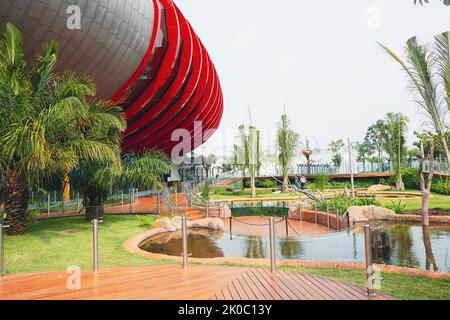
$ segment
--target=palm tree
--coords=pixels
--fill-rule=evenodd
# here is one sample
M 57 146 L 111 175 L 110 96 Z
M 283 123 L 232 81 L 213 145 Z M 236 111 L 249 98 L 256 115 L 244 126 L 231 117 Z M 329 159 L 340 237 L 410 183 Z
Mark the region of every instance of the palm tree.
M 409 39 L 406 44 L 407 62 L 405 62 L 392 51 L 384 45 L 380 44 L 402 67 L 410 78 L 411 83 L 411 87 L 417 94 L 417 102 L 422 110 L 426 114 L 440 138 L 444 149 L 449 166 L 450 166 L 450 152 L 446 135 L 445 107 L 450 111 L 450 80 L 449 31 L 435 37 L 435 44 L 436 52 L 430 52 L 429 48 L 425 45 L 420 45 L 417 41 L 416 37 Z M 441 84 L 445 89 L 446 97 L 440 97 L 441 90 L 440 89 Z
M 162 176 L 171 172 L 172 164 L 165 154 L 156 150 L 149 151 L 142 154 L 127 154 L 120 161 L 120 154 L 118 149 L 117 158 L 107 159 L 103 159 L 99 161 L 82 161 L 78 172 L 74 177 L 73 181 L 82 194 L 86 220 L 91 220 L 95 217 L 99 217 L 103 216 L 104 210 L 104 204 L 111 188 L 116 184 L 122 186 L 129 186 L 130 183 L 135 187 L 148 190 L 156 189 L 162 187 Z
M 282 192 L 289 192 L 289 171 L 291 167 L 296 154 L 297 149 L 299 145 L 300 138 L 299 134 L 292 130 L 289 119 L 288 119 L 286 114 L 282 114 L 281 121 L 278 125 L 277 138 L 278 136 L 278 144 L 279 162 L 281 167 L 283 179 Z
M 126 161 L 123 165 L 123 172 L 121 176 L 122 181 L 126 181 L 131 183 L 136 187 L 149 190 L 160 188 L 162 185 L 162 179 L 164 175 L 169 173 L 173 167 L 173 164 L 166 154 L 158 150 L 151 150 L 140 154 L 131 155 L 131 161 Z
M 249 159 L 248 166 L 250 174 L 251 197 L 256 199 L 256 172 L 259 160 L 258 157 L 259 153 L 258 148 L 258 132 L 255 126 L 250 125 L 249 128 L 249 134 L 247 140 L 248 141 Z
M 405 135 L 409 119 L 404 115 L 400 113 L 388 113 L 385 118 L 384 123 L 384 129 L 382 132 L 384 144 L 384 148 L 389 155 L 392 162 L 394 171 L 397 178 L 396 186 L 397 190 L 404 190 L 404 186 L 402 178 L 402 172 L 404 164 L 404 161 L 407 155 L 406 140 Z
M 89 139 L 83 133 L 84 128 L 89 127 L 90 123 L 83 123 L 85 114 L 89 112 L 86 100 L 95 95 L 95 86 L 89 77 L 68 72 L 57 74 L 55 68 L 59 49 L 57 43 L 53 41 L 43 47 L 43 53 L 37 56 L 34 64 L 28 69 L 24 56 L 21 32 L 11 24 L 7 24 L 5 32 L 0 34 L 0 168 L 3 179 L 4 208 L 6 216 L 6 223 L 10 225 L 8 232 L 11 236 L 26 233 L 26 214 L 28 203 L 28 187 L 36 181 L 69 171 L 77 165 L 79 159 L 100 159 L 113 153 L 101 140 L 94 136 Z

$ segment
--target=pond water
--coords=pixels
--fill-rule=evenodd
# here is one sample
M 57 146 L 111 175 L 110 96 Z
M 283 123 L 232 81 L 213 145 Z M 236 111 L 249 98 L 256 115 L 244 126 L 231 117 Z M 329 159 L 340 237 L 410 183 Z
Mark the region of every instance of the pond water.
M 450 227 L 444 226 L 436 226 L 424 227 L 412 224 L 382 223 L 373 225 L 372 248 L 374 262 L 439 271 L 450 272 Z M 357 226 L 352 230 L 324 235 L 308 237 L 293 238 L 279 237 L 276 241 L 276 253 L 278 258 L 289 259 L 319 260 L 332 261 L 353 261 L 364 262 L 364 237 L 361 226 Z M 269 257 L 269 241 L 267 237 L 256 236 L 234 235 L 231 238 L 229 233 L 200 229 L 189 230 L 189 251 L 193 257 L 202 258 L 227 257 L 263 258 Z M 175 232 L 158 235 L 151 238 L 140 247 L 147 251 L 157 253 L 180 256 L 182 251 L 181 232 Z

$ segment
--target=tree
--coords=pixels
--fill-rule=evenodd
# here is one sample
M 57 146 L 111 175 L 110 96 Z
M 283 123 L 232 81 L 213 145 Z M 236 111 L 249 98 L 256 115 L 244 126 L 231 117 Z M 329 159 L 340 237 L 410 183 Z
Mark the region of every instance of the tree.
M 405 136 L 407 128 L 408 118 L 404 115 L 400 113 L 388 113 L 384 120 L 384 128 L 382 131 L 384 144 L 384 148 L 390 157 L 397 180 L 396 185 L 397 190 L 404 190 L 404 186 L 402 178 L 402 171 L 407 154 L 406 142 L 406 138 Z
M 428 46 L 419 44 L 415 36 L 408 40 L 405 47 L 407 58 L 406 63 L 392 51 L 384 45 L 380 44 L 402 67 L 409 77 L 413 91 L 417 96 L 416 101 L 424 113 L 429 118 L 434 130 L 439 134 L 449 167 L 450 165 L 450 150 L 448 144 L 446 133 L 446 128 L 445 109 L 450 110 L 450 50 L 449 48 L 450 32 L 447 32 L 435 37 L 435 52 L 430 51 Z M 441 91 L 441 87 L 446 89 Z
M 82 161 L 78 173 L 74 175 L 73 182 L 81 192 L 86 213 L 86 220 L 91 221 L 95 216 L 99 217 L 103 216 L 103 207 L 108 195 L 109 190 L 116 184 L 122 186 L 131 186 L 143 189 L 150 190 L 162 187 L 162 176 L 170 172 L 172 167 L 172 163 L 164 153 L 156 150 L 152 150 L 141 154 L 127 154 L 121 160 L 119 152 L 116 159 L 104 159 L 100 161 Z
M 212 174 L 212 172 L 211 171 L 213 166 L 217 161 L 217 156 L 213 154 L 211 154 L 207 156 L 201 156 L 202 158 L 202 164 L 206 172 L 208 179 Z
M 309 141 L 308 138 L 306 138 L 305 145 L 301 152 L 304 157 L 305 157 L 307 168 L 307 174 L 309 175 L 311 174 L 310 170 L 312 165 L 314 162 L 312 158 L 313 154 L 314 154 L 314 150 L 311 149 L 309 145 Z
M 341 153 L 345 145 L 344 141 L 341 139 L 339 139 L 334 141 L 334 140 L 330 142 L 328 151 L 329 150 L 332 154 L 332 161 L 335 167 L 338 169 L 340 168 L 342 164 L 343 158 Z
M 282 114 L 281 121 L 278 125 L 277 138 L 278 136 L 278 146 L 279 160 L 282 172 L 283 179 L 282 192 L 289 192 L 289 171 L 292 165 L 293 161 L 295 157 L 296 151 L 299 145 L 300 138 L 299 134 L 292 130 L 289 119 L 288 119 L 286 114 Z
M 357 161 L 362 162 L 363 164 L 363 170 L 365 173 L 366 169 L 366 161 L 369 159 L 373 152 L 373 149 L 371 144 L 364 140 L 362 143 L 358 142 L 356 145 L 356 149 L 358 154 Z
M 248 129 L 248 134 L 243 124 L 239 128 L 239 133 L 238 137 L 240 145 L 236 146 L 235 149 L 243 171 L 243 177 L 245 177 L 245 170 L 248 169 L 250 177 L 251 195 L 254 199 L 256 196 L 256 172 L 258 165 L 260 162 L 259 155 L 260 157 L 258 132 L 255 126 L 251 125 Z
M 419 162 L 420 160 L 419 169 L 419 174 L 420 186 L 422 194 L 422 208 L 421 212 L 422 216 L 422 226 L 429 226 L 429 200 L 434 172 L 434 142 L 432 139 L 430 142 L 430 149 L 428 157 L 430 161 L 430 166 L 427 181 L 425 181 L 424 172 L 424 162 L 425 158 L 424 145 L 423 139 L 420 144 L 420 149 Z
M 379 164 L 379 169 L 381 169 L 383 165 L 383 135 L 382 130 L 384 130 L 383 121 L 379 120 L 374 124 L 368 127 L 364 140 L 364 144 L 370 145 L 371 154 L 377 153 L 377 160 Z
M 89 106 L 85 101 L 95 95 L 95 85 L 88 77 L 69 72 L 55 73 L 55 67 L 59 50 L 57 43 L 53 41 L 43 47 L 43 53 L 37 57 L 33 65 L 28 68 L 25 60 L 21 32 L 11 24 L 7 24 L 5 32 L 0 34 L 0 168 L 3 179 L 4 206 L 6 217 L 6 223 L 10 225 L 7 234 L 18 235 L 26 232 L 26 213 L 28 205 L 28 188 L 35 182 L 65 172 L 69 172 L 76 167 L 80 158 L 89 159 L 101 159 L 113 153 L 99 138 L 87 136 L 83 130 L 92 124 L 84 122 Z
M 430 1 L 428 0 L 414 0 L 414 4 L 418 4 L 423 5 L 423 3 L 430 3 Z M 444 5 L 449 6 L 450 4 L 450 0 L 441 0 L 441 1 Z

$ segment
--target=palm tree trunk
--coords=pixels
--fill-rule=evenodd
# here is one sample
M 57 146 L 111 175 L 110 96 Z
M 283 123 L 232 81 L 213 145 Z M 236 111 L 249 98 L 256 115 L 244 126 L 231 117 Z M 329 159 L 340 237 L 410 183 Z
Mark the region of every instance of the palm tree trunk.
M 4 210 L 6 215 L 5 224 L 9 225 L 7 234 L 12 236 L 25 234 L 26 230 L 26 226 L 28 202 L 28 185 L 21 177 L 12 171 L 7 171 L 4 176 L 2 190 L 3 188 L 4 202 Z
M 255 172 L 255 167 L 253 164 L 250 168 L 251 172 L 250 177 L 251 175 L 251 196 L 252 198 L 256 198 L 256 193 Z

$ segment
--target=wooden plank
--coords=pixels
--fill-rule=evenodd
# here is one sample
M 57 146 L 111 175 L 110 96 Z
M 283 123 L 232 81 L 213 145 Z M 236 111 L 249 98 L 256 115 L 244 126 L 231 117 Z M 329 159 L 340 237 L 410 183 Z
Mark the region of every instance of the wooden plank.
M 257 300 L 264 300 L 265 298 L 264 294 L 262 293 L 250 278 L 246 271 L 241 276 L 240 278 L 246 283 L 255 296 Z
M 0 280 L 0 299 L 152 299 L 156 300 L 173 299 L 181 300 L 192 299 L 216 299 L 225 300 L 242 299 L 246 300 L 303 299 L 351 299 L 372 300 L 393 299 L 388 295 L 379 292 L 375 297 L 367 297 L 364 288 L 338 280 L 294 272 L 280 271 L 273 275 L 264 269 L 199 265 L 191 265 L 188 270 L 182 269 L 180 265 L 168 265 L 132 267 L 122 267 L 104 269 L 97 273 L 90 271 L 82 271 L 82 288 L 78 290 L 70 290 L 66 288 L 66 280 L 68 276 L 64 271 L 7 276 Z
M 246 292 L 242 287 L 237 279 L 234 279 L 232 282 L 232 284 L 237 292 L 240 298 L 240 300 L 250 300 Z
M 245 292 L 249 300 L 259 300 L 255 293 L 253 291 L 245 280 L 243 275 L 241 275 L 236 278 L 236 281 L 238 281 L 240 285 Z
M 311 297 L 308 293 L 304 291 L 304 289 L 289 276 L 285 273 L 281 271 L 279 271 L 280 276 L 281 274 L 280 280 L 288 286 L 295 294 L 299 300 L 310 300 L 310 296 Z
M 307 278 L 304 277 L 302 273 L 292 272 L 291 271 L 291 276 L 297 279 L 297 282 L 302 285 L 308 290 L 310 294 L 314 295 L 316 298 L 316 300 L 328 300 L 332 299 L 330 296 L 321 290 L 316 286 Z
M 278 274 L 273 274 L 273 275 L 266 269 L 260 269 L 259 271 L 265 273 L 267 277 L 271 278 L 274 282 L 280 289 L 284 291 L 284 293 L 288 296 L 290 300 L 296 300 L 299 298 L 289 287 L 285 285 L 283 281 L 279 280 L 282 276 Z
M 247 276 L 249 277 L 258 288 L 259 291 L 263 294 L 265 299 L 268 300 L 275 300 L 277 296 L 276 295 L 272 295 L 272 291 L 267 288 L 262 284 L 251 270 L 247 270 L 249 271 L 246 271 Z
M 314 279 L 318 284 L 322 285 L 322 287 L 331 292 L 339 299 L 344 300 L 356 300 L 356 298 L 345 289 L 337 285 L 330 279 L 323 278 L 319 276 L 315 275 L 314 274 Z
M 334 300 L 340 300 L 343 298 L 340 296 L 334 291 L 329 288 L 325 285 L 324 285 L 312 276 L 309 274 L 302 273 L 301 276 L 305 278 L 309 279 L 309 281 L 321 291 L 325 293 L 326 295 Z
M 264 272 L 260 272 L 261 268 L 253 268 L 249 271 L 253 272 L 260 282 L 270 291 L 272 296 L 276 295 L 274 296 L 278 297 L 274 299 L 286 300 L 289 300 L 290 298 L 286 293 L 277 286 L 271 278 L 267 276 Z

